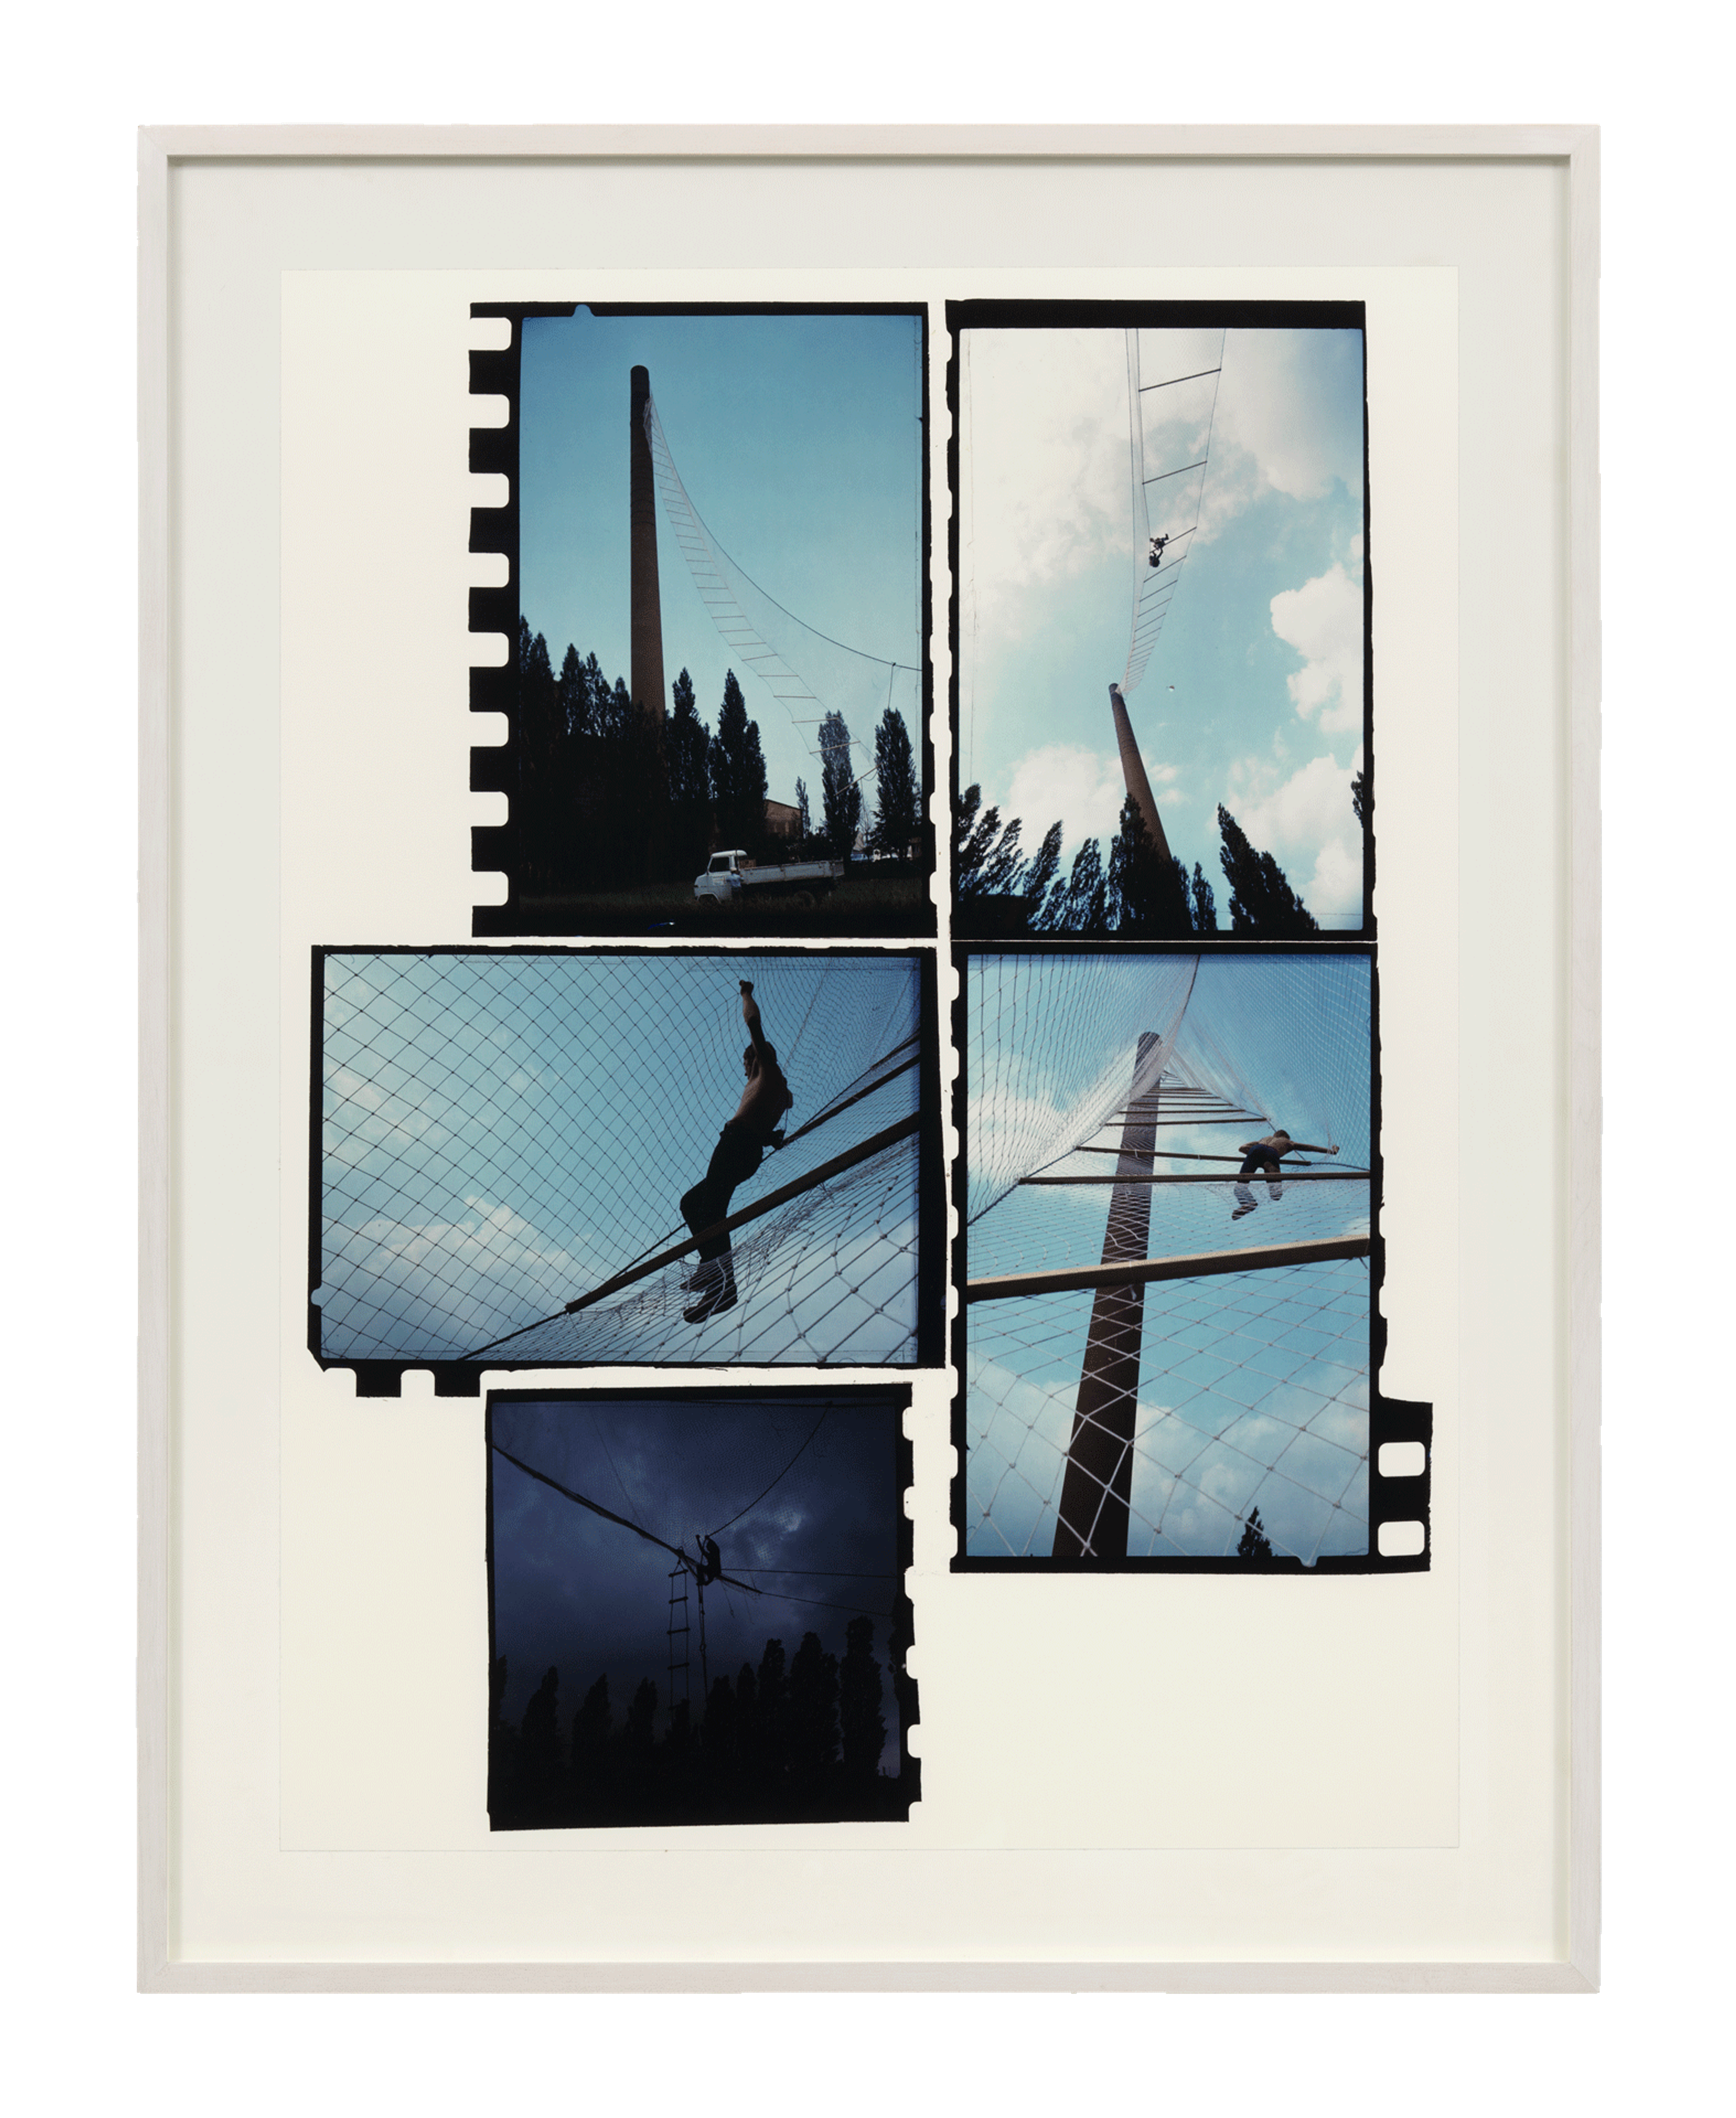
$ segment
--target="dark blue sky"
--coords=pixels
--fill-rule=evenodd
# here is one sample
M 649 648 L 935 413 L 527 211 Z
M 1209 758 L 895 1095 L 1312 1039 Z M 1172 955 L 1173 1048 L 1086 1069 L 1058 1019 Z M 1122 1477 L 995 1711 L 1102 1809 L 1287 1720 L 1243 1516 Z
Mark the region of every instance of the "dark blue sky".
M 681 1398 L 494 1401 L 490 1413 L 492 1443 L 667 1542 L 691 1550 L 699 1532 L 717 1537 L 726 1572 L 764 1593 L 718 1584 L 705 1593 L 710 1674 L 735 1676 L 744 1659 L 758 1665 L 767 1637 L 781 1638 L 788 1657 L 810 1629 L 842 1658 L 847 1625 L 859 1610 L 874 1617 L 874 1649 L 885 1670 L 889 1620 L 898 1591 L 898 1447 L 904 1394 L 815 1390 Z M 505 1713 L 515 1721 L 548 1664 L 560 1668 L 562 1734 L 588 1687 L 607 1673 L 617 1724 L 640 1677 L 658 1684 L 661 1723 L 667 1723 L 670 1554 L 631 1529 L 600 1518 L 527 1475 L 495 1451 L 492 1460 L 494 1647 L 510 1662 Z M 696 1714 L 700 1695 L 697 1605 L 690 1580 L 691 1684 Z M 888 1768 L 896 1765 L 896 1721 L 889 1676 L 882 1709 L 889 1724 Z

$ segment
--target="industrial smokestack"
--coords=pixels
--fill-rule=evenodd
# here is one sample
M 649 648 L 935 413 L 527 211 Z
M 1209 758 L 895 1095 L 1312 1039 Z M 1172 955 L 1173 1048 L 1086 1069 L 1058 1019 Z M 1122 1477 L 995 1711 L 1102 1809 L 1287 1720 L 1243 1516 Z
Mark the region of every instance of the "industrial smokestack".
M 1142 816 L 1147 834 L 1161 859 L 1166 863 L 1172 858 L 1148 779 L 1130 725 L 1124 701 L 1118 684 L 1111 682 L 1109 687 L 1114 724 L 1127 793 L 1133 798 Z
M 657 548 L 654 476 L 646 420 L 651 397 L 649 370 L 642 365 L 631 369 L 630 393 L 630 691 L 635 705 L 660 727 L 667 714 L 663 667 Z

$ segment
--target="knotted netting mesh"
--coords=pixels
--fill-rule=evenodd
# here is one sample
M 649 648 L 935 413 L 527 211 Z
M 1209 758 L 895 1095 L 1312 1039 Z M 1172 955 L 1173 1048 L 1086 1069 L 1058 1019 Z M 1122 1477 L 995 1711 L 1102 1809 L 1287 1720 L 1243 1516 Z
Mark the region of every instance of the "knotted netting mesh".
M 1129 405 L 1134 580 L 1130 644 L 1120 689 L 1130 695 L 1141 681 L 1177 588 L 1199 524 L 1226 333 L 1213 329 L 1130 329 L 1125 333 Z
M 872 654 L 822 634 L 786 609 L 749 576 L 721 547 L 701 519 L 680 476 L 653 400 L 647 400 L 645 428 L 664 513 L 702 601 L 737 664 L 758 677 L 784 706 L 818 767 L 825 768 L 829 745 L 822 740 L 822 725 L 829 714 L 838 714 L 850 731 L 848 770 L 872 802 L 875 765 L 873 732 L 889 708 L 901 716 L 915 756 L 921 725 L 921 673 L 920 668 Z
M 1254 1508 L 1274 1553 L 1314 1559 L 1367 1548 L 1372 1015 L 1369 960 L 1349 951 L 1194 956 L 1110 953 L 973 957 L 967 976 L 969 1041 L 966 1552 L 993 1556 L 1119 1552 L 1124 1522 L 1128 1556 L 1220 1556 L 1238 1551 Z M 1244 1149 L 1282 1128 L 1292 1139 L 1277 1177 L 1244 1172 Z M 1125 1277 L 1142 1260 L 1165 1261 L 1174 1277 Z M 1056 1272 L 1078 1274 L 1084 1284 L 1055 1287 Z
M 912 956 L 833 954 L 506 951 L 330 953 L 323 963 L 319 1352 L 333 1361 L 901 1362 L 914 1358 L 917 1246 L 918 965 Z M 736 1306 L 690 1325 L 692 1255 L 643 1270 L 661 1251 L 690 1240 L 678 1202 L 700 1178 L 744 1084 L 740 980 L 749 980 L 796 1101 L 784 1121 L 785 1140 L 734 1193 L 732 1213 L 792 1186 L 792 1196 L 735 1237 Z M 565 1306 L 636 1269 L 619 1290 L 570 1316 Z M 898 1135 L 829 1177 L 821 1172 L 887 1133 Z

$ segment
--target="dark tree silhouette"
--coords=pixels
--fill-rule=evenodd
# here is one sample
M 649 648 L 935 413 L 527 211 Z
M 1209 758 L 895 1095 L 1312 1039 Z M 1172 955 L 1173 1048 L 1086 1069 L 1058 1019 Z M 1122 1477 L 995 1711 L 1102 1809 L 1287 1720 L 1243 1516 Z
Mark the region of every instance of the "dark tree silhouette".
M 884 854 L 903 858 L 909 853 L 921 824 L 921 795 L 909 734 L 902 715 L 889 705 L 882 716 L 875 736 L 876 816 L 870 843 Z
M 1300 938 L 1318 932 L 1319 927 L 1270 853 L 1255 850 L 1226 808 L 1219 804 L 1217 814 L 1222 839 L 1220 858 L 1230 891 L 1231 932 L 1267 938 Z
M 602 736 L 610 732 L 612 692 L 606 675 L 593 650 L 587 657 L 582 668 L 581 735 Z
M 670 798 L 671 860 L 676 876 L 692 876 L 704 867 L 711 849 L 710 737 L 706 724 L 697 712 L 695 690 L 689 672 L 683 667 L 672 686 L 672 710 L 665 737 Z
M 707 1782 L 714 1789 L 726 1789 L 734 1775 L 736 1764 L 737 1732 L 737 1701 L 727 1676 L 721 1675 L 713 1681 L 707 1699 L 700 1735 L 702 1764 Z
M 1256 1505 L 1246 1519 L 1237 1549 L 1237 1557 L 1245 1559 L 1270 1559 L 1272 1556 L 1272 1547 L 1263 1528 L 1259 1510 Z
M 1050 828 L 1020 880 L 1018 891 L 1030 901 L 1034 909 L 1041 908 L 1055 885 L 1060 867 L 1063 825 L 1059 819 Z
M 1355 816 L 1360 824 L 1365 824 L 1369 802 L 1366 770 L 1360 770 L 1353 777 L 1350 793 L 1351 804 Z
M 1196 862 L 1190 890 L 1194 929 L 1198 933 L 1215 932 L 1217 929 L 1214 892 L 1211 883 L 1203 875 L 1200 864 Z
M 873 1653 L 873 1621 L 861 1615 L 851 1621 L 846 1630 L 847 1650 L 839 1670 L 840 1711 L 843 1761 L 847 1777 L 864 1780 L 875 1775 L 886 1735 L 886 1725 L 880 1710 L 884 1694 L 880 1666 Z
M 795 785 L 798 816 L 799 844 L 805 852 L 813 835 L 813 830 L 809 795 L 803 778 L 797 777 Z
M 520 618 L 516 651 L 516 791 L 512 810 L 516 819 L 521 885 L 546 890 L 551 881 L 558 849 L 562 712 L 546 640 Z
M 513 1779 L 512 1755 L 516 1734 L 504 1720 L 504 1701 L 509 1672 L 508 1658 L 501 1655 L 491 1660 L 489 1676 L 489 1739 L 487 1797 L 491 1816 L 499 1812 Z
M 744 1662 L 733 1684 L 723 1675 L 712 1682 L 696 1721 L 686 1699 L 675 1699 L 660 1735 L 658 1685 L 648 1676 L 633 1688 L 625 1725 L 613 1724 L 607 1676 L 598 1676 L 573 1717 L 568 1745 L 560 1741 L 557 1670 L 548 1668 L 516 1727 L 506 1725 L 499 1711 L 507 1679 L 504 1658 L 492 1666 L 488 1813 L 495 1829 L 667 1823 L 828 1820 L 904 1815 L 921 1792 L 917 1771 L 907 1759 L 895 1776 L 879 1769 L 887 1732 L 882 1667 L 874 1653 L 874 1621 L 864 1614 L 848 1624 L 843 1662 L 810 1630 L 787 1666 L 782 1640 L 768 1639 L 758 1667 Z M 893 1688 L 904 1725 L 916 1719 L 915 1686 L 903 1668 L 897 1631 L 888 1644 Z
M 711 788 L 715 804 L 719 846 L 741 849 L 757 857 L 764 843 L 767 779 L 757 723 L 749 719 L 740 684 L 731 670 L 727 671 L 716 733 L 710 747 Z
M 1058 882 L 1042 914 L 1042 932 L 1101 935 L 1109 932 L 1108 883 L 1097 839 L 1086 839 L 1076 854 L 1064 890 Z
M 1022 820 L 1013 818 L 1003 827 L 998 807 L 981 810 L 981 787 L 972 784 L 953 806 L 953 858 L 956 889 L 961 901 L 1017 895 L 1021 890 L 1026 867 L 1020 844 Z
M 586 1693 L 575 1718 L 571 1733 L 570 1769 L 575 1787 L 581 1797 L 600 1798 L 606 1787 L 612 1713 L 607 1674 L 600 1676 Z
M 1150 837 L 1138 806 L 1130 796 L 1124 798 L 1118 830 L 1111 845 L 1108 872 L 1108 915 L 1115 932 L 1129 938 L 1168 938 L 1190 934 L 1194 923 L 1186 872 L 1178 861 L 1161 856 Z
M 738 1780 L 744 1787 L 751 1783 L 758 1772 L 761 1748 L 757 1677 L 752 1664 L 745 1662 L 738 1672 L 736 1685 L 736 1745 Z
M 534 1810 L 544 1810 L 557 1798 L 561 1764 L 558 1716 L 558 1669 L 552 1665 L 544 1673 L 538 1690 L 527 1704 L 521 1722 L 519 1750 L 519 1779 L 523 1799 Z
M 816 1787 L 836 1759 L 838 1747 L 838 1709 L 839 1690 L 838 1658 L 824 1651 L 817 1632 L 806 1632 L 789 1668 L 789 1747 L 793 1775 L 806 1790 Z
M 779 1786 L 787 1773 L 789 1741 L 789 1690 L 784 1650 L 781 1639 L 768 1639 L 763 1652 L 757 1677 L 758 1773 L 760 1787 L 769 1789 Z
M 630 1785 L 635 1793 L 649 1787 L 651 1778 L 655 1717 L 658 1697 L 658 1686 L 647 1677 L 638 1684 L 629 1706 L 624 1733 L 625 1766 Z
M 832 710 L 823 718 L 819 734 L 822 766 L 823 831 L 831 858 L 847 858 L 853 849 L 861 812 L 861 793 L 853 771 L 849 731 L 842 714 Z
M 585 666 L 580 663 L 575 646 L 569 643 L 556 684 L 557 728 L 563 747 L 584 734 L 589 724 L 589 696 Z

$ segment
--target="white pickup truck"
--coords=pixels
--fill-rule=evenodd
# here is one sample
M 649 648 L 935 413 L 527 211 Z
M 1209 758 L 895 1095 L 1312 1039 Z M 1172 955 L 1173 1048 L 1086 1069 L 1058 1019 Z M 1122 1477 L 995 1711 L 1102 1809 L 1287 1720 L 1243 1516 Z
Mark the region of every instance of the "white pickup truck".
M 744 849 L 720 850 L 712 855 L 707 868 L 695 878 L 695 895 L 700 901 L 724 906 L 737 903 L 744 891 L 814 898 L 828 893 L 844 875 L 845 863 L 840 860 L 799 862 L 773 866 L 756 862 Z

